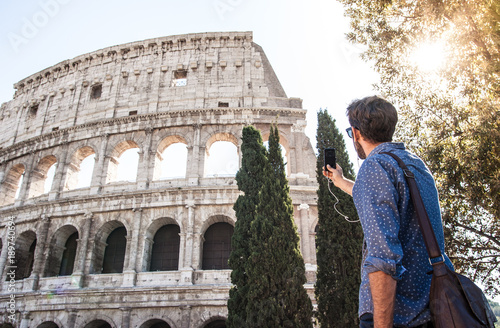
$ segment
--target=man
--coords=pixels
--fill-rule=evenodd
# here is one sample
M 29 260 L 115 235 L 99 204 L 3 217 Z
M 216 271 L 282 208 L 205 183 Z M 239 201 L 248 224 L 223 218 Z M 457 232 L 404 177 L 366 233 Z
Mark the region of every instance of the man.
M 392 139 L 397 121 L 397 113 L 393 105 L 380 97 L 374 96 L 355 101 L 346 109 L 351 127 L 347 129 L 348 136 L 352 138 L 359 158 L 365 159 L 354 182 L 343 177 L 342 170 L 339 165 L 334 169 L 329 166 L 323 174 L 332 180 L 335 185 L 353 197 L 364 233 L 362 277 L 359 296 L 360 327 L 384 328 L 389 327 L 430 327 L 429 295 L 431 276 L 428 274 L 432 269 L 410 197 L 410 193 L 402 170 L 392 157 L 381 152 L 391 152 L 400 157 L 414 174 L 439 245 L 444 255 L 444 237 L 437 191 L 433 177 L 423 162 L 416 156 L 407 151 L 403 143 L 393 143 Z M 452 269 L 452 264 L 445 254 L 445 262 Z

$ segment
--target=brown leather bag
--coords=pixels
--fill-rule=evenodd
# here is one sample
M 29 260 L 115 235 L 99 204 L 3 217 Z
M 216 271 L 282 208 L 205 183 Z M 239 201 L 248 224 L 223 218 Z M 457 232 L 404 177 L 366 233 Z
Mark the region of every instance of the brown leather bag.
M 455 272 L 449 269 L 444 262 L 444 258 L 440 251 L 437 241 L 425 208 L 413 174 L 399 157 L 393 153 L 383 152 L 395 159 L 404 172 L 406 180 L 409 186 L 412 202 L 416 211 L 419 224 L 429 256 L 429 260 L 433 267 L 432 278 L 430 290 L 430 305 L 431 319 L 435 328 L 494 328 L 494 322 L 497 321 L 482 290 L 466 277 Z

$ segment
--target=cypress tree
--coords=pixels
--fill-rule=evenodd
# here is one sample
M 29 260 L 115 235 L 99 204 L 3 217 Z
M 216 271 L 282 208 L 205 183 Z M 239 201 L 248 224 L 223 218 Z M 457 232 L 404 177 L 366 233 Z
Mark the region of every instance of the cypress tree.
M 226 323 L 228 327 L 238 328 L 245 327 L 248 286 L 248 279 L 245 267 L 247 264 L 250 253 L 249 247 L 250 233 L 250 224 L 255 218 L 259 194 L 263 181 L 262 168 L 267 164 L 266 151 L 263 145 L 260 132 L 252 126 L 243 127 L 242 136 L 242 165 L 236 175 L 236 180 L 239 188 L 244 194 L 239 196 L 233 207 L 235 211 L 237 219 L 232 239 L 232 250 L 229 260 L 229 265 L 232 270 L 231 279 L 233 286 L 230 291 L 230 296 L 228 302 L 228 319 Z
M 279 133 L 277 127 L 272 127 L 269 142 L 268 161 L 262 166 L 261 170 L 264 180 L 260 194 L 256 218 L 251 222 L 250 253 L 247 266 L 248 280 L 248 295 L 246 327 L 296 327 L 312 327 L 312 307 L 311 302 L 303 285 L 306 283 L 305 272 L 305 266 L 299 250 L 299 237 L 293 219 L 293 208 L 279 143 Z
M 315 315 L 322 328 L 337 327 L 358 327 L 358 298 L 363 235 L 360 222 L 352 223 L 348 222 L 334 210 L 335 199 L 330 193 L 328 187 L 328 180 L 323 176 L 322 169 L 324 165 L 324 148 L 336 148 L 336 161 L 342 168 L 345 177 L 354 180 L 353 166 L 350 162 L 344 141 L 332 117 L 324 110 L 319 110 L 318 115 L 317 144 L 318 156 L 317 160 L 318 202 L 318 226 L 316 238 L 317 258 L 317 280 L 315 286 L 315 293 L 318 306 Z M 336 206 L 339 211 L 348 217 L 352 222 L 359 219 L 351 196 L 345 193 L 331 183 L 330 188 L 340 201 Z

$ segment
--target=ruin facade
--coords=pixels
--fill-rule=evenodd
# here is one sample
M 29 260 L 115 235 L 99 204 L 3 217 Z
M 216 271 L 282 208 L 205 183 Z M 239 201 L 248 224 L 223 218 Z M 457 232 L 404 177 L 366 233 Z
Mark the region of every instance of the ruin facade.
M 228 294 L 231 284 L 227 261 L 230 250 L 230 241 L 236 219 L 233 206 L 239 194 L 234 174 L 241 162 L 241 129 L 250 123 L 261 130 L 265 141 L 268 137 L 270 124 L 277 122 L 287 163 L 287 172 L 302 255 L 306 264 L 308 282 L 306 287 L 312 298 L 315 275 L 315 230 L 317 223 L 315 156 L 311 143 L 304 133 L 306 112 L 300 98 L 288 98 L 262 49 L 255 43 L 251 32 L 223 32 L 170 36 L 109 47 L 67 60 L 16 82 L 14 98 L 0 108 L 0 270 L 1 274 L 0 289 L 0 323 L 16 322 L 12 326 L 24 328 L 130 328 L 204 328 L 225 327 Z M 214 171 L 207 170 L 211 151 L 218 142 L 232 146 L 235 160 Z M 136 149 L 138 169 L 126 172 L 127 179 L 118 178 L 123 153 Z M 164 163 L 185 165 L 180 175 L 167 175 Z M 83 163 L 90 160 L 91 171 L 86 177 L 82 172 Z M 180 145 L 184 152 L 168 153 L 170 147 Z

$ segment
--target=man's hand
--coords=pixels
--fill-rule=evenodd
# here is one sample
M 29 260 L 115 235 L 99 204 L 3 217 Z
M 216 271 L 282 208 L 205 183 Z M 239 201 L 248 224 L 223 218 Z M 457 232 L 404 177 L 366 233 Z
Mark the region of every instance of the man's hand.
M 333 181 L 334 185 L 342 190 L 352 196 L 352 189 L 354 185 L 354 182 L 344 177 L 342 168 L 337 164 L 335 169 L 333 168 L 329 165 L 327 165 L 327 169 L 326 171 L 324 166 L 323 169 L 323 175 Z
M 374 328 L 392 328 L 393 326 L 394 309 L 397 281 L 387 274 L 381 271 L 369 273 L 370 287 L 373 301 L 374 311 L 373 315 L 374 319 Z

